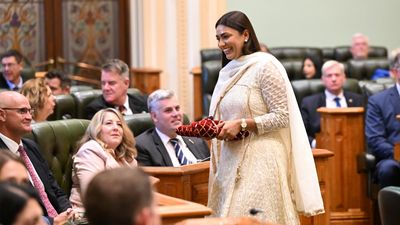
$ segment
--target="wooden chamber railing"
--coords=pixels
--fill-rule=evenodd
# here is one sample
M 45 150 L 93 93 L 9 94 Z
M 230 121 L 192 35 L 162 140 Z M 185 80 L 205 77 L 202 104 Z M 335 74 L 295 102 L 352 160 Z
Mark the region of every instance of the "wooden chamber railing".
M 101 85 L 101 67 L 82 62 L 72 62 L 68 61 L 61 57 L 57 57 L 57 60 L 49 59 L 46 61 L 35 64 L 34 67 L 37 72 L 35 74 L 36 77 L 43 77 L 46 72 L 51 69 L 59 69 L 67 73 L 69 78 L 73 81 L 80 84 L 81 83 L 90 85 L 100 89 Z M 160 88 L 160 75 L 162 70 L 154 68 L 130 68 L 130 87 L 133 87 L 137 88 L 145 94 L 149 94 L 154 91 Z

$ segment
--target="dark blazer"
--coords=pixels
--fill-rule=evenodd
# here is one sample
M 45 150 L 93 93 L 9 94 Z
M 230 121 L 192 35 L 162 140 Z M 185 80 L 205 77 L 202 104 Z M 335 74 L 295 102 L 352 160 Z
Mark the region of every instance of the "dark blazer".
M 0 89 L 10 89 L 10 88 L 7 83 L 2 73 L 0 73 Z
M 395 116 L 400 114 L 400 97 L 395 85 L 394 87 L 385 90 L 369 97 L 366 115 L 365 132 L 367 143 L 369 148 L 378 160 L 393 158 L 393 149 L 395 144 L 400 142 L 400 123 Z
M 140 165 L 145 166 L 173 166 L 171 159 L 168 154 L 167 150 L 161 140 L 154 127 L 147 130 L 135 138 L 136 140 L 136 147 L 138 151 L 137 161 Z M 206 159 L 209 160 L 210 152 L 207 143 L 203 139 L 194 137 L 182 137 L 185 143 L 190 150 L 198 160 L 202 160 Z
M 58 213 L 64 212 L 66 210 L 71 207 L 71 205 L 66 194 L 60 187 L 55 179 L 46 162 L 39 151 L 37 145 L 33 141 L 26 139 L 22 139 L 22 142 L 25 149 L 29 158 L 32 163 L 44 186 L 46 192 L 51 203 Z M 0 149 L 8 149 L 4 142 L 0 138 Z M 44 209 L 44 215 L 47 216 L 46 210 Z M 44 208 L 43 202 L 41 204 L 43 208 Z
M 318 108 L 326 106 L 326 97 L 325 92 L 321 92 L 323 93 L 319 93 L 309 96 L 305 97 L 302 101 L 301 106 L 301 112 L 304 124 L 308 135 L 309 140 L 310 144 L 314 138 L 315 140 L 315 134 L 320 132 L 320 113 L 316 112 Z M 361 95 L 354 93 L 345 91 L 344 94 L 348 107 L 364 107 L 364 99 Z
M 102 109 L 109 108 L 114 108 L 115 106 L 110 104 L 106 102 L 103 96 L 103 94 L 95 99 L 90 103 L 89 103 L 85 109 L 86 111 L 87 119 L 92 119 L 95 113 Z M 130 109 L 131 109 L 133 113 L 137 113 L 148 112 L 147 101 L 147 97 L 146 97 L 142 95 L 134 95 L 128 94 L 128 98 Z

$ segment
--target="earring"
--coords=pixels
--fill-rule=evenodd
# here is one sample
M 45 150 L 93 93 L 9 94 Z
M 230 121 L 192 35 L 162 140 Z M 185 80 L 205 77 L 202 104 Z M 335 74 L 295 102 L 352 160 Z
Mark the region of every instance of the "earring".
M 245 43 L 247 43 L 248 39 L 245 39 Z

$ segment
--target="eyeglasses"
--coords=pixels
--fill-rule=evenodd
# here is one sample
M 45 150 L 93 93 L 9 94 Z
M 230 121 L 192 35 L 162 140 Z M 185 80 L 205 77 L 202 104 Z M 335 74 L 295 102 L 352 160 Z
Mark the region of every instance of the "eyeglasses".
M 22 115 L 24 115 L 28 113 L 32 115 L 34 113 L 34 109 L 29 108 L 25 108 L 26 107 L 22 108 L 1 108 L 4 110 L 13 110 Z

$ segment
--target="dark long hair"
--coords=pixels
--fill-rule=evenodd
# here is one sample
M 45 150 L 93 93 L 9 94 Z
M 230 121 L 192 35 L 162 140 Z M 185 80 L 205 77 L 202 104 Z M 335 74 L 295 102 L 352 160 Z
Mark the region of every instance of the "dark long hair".
M 0 224 L 5 225 L 12 225 L 15 221 L 18 216 L 23 210 L 26 206 L 29 199 L 34 199 L 39 202 L 39 198 L 36 192 L 33 187 L 21 185 L 10 183 L 4 183 L 0 183 Z
M 215 29 L 219 25 L 223 25 L 231 28 L 237 30 L 241 35 L 246 29 L 249 33 L 249 39 L 246 43 L 245 41 L 242 51 L 243 56 L 244 55 L 248 55 L 258 51 L 260 51 L 260 45 L 252 25 L 250 21 L 246 15 L 242 12 L 238 11 L 232 11 L 225 14 L 219 19 L 218 20 L 215 25 Z M 222 54 L 222 66 L 224 67 L 229 61 L 231 61 L 226 58 L 225 54 Z
M 321 74 L 322 64 L 323 64 L 322 59 L 317 56 L 318 55 L 312 54 L 306 54 L 306 55 L 303 59 L 302 66 L 302 70 L 303 80 L 305 77 L 305 75 L 303 71 L 304 66 L 305 62 L 306 59 L 310 59 L 314 65 L 316 73 L 315 74 L 312 79 L 321 78 Z

